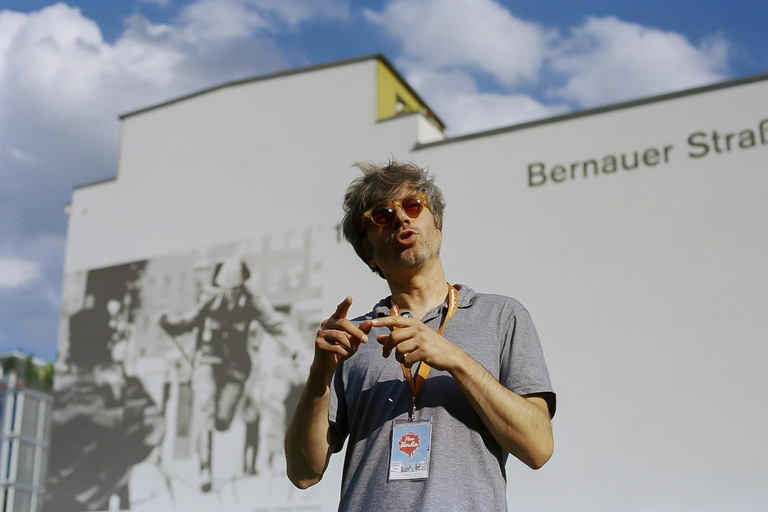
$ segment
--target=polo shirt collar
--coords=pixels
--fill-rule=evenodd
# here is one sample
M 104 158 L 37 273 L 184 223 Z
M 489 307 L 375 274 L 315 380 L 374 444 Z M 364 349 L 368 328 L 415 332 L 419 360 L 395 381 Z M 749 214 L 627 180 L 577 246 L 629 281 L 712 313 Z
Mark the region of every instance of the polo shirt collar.
M 472 305 L 477 295 L 477 294 L 471 287 L 461 284 L 453 285 L 458 289 L 459 293 L 458 308 L 466 308 Z M 384 317 L 390 315 L 391 296 L 388 296 L 377 303 L 374 309 L 374 317 Z M 440 305 L 427 312 L 423 319 L 426 322 L 437 316 L 441 315 L 444 309 L 448 307 L 447 296 L 446 300 Z

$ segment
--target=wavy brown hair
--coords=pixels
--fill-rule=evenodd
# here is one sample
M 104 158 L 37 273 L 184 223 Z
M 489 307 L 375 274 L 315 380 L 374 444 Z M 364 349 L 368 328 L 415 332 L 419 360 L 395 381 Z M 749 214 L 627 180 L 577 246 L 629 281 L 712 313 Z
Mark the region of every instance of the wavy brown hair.
M 341 224 L 344 237 L 353 247 L 358 256 L 367 264 L 367 257 L 371 251 L 365 236 L 367 220 L 364 216 L 364 212 L 371 208 L 395 199 L 404 188 L 417 193 L 422 193 L 427 197 L 437 230 L 442 231 L 443 215 L 445 204 L 442 192 L 434 183 L 434 179 L 427 170 L 409 162 L 400 162 L 393 159 L 383 165 L 368 163 L 356 163 L 362 174 L 349 185 L 344 197 L 343 207 L 345 212 Z M 377 266 L 371 269 L 383 278 L 385 276 Z

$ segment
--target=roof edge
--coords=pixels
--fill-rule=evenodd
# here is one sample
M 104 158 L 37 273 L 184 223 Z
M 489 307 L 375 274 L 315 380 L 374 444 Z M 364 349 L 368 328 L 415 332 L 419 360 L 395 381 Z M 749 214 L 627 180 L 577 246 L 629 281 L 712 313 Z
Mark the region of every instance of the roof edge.
M 110 183 L 117 181 L 117 176 L 113 176 L 115 177 L 101 179 L 93 182 L 84 183 L 79 185 L 76 185 L 71 188 L 74 190 L 79 190 L 91 187 L 93 187 Z M 64 205 L 64 207 L 71 207 L 71 202 Z
M 426 108 L 426 115 L 433 118 L 438 123 L 440 130 L 445 131 L 446 127 L 445 123 L 434 112 L 427 103 L 411 86 L 399 72 L 383 54 L 377 54 L 376 58 L 382 62 L 414 97 Z
M 428 112 L 444 129 L 445 124 L 402 76 L 387 58 L 383 54 L 375 53 L 331 62 L 292 69 L 226 82 L 159 103 L 128 112 L 117 116 L 120 120 L 186 100 L 222 89 L 262 81 L 330 68 L 344 66 L 370 60 L 377 60 L 383 63 L 403 84 L 413 96 L 426 107 Z
M 166 101 L 119 115 L 119 119 L 123 119 L 129 117 L 202 95 L 221 89 L 244 84 L 288 76 L 296 74 L 352 64 L 369 60 L 380 59 L 385 60 L 384 56 L 380 54 L 370 54 L 364 56 L 356 57 L 332 62 L 285 70 L 222 83 Z
M 587 109 L 522 123 L 454 137 L 448 137 L 443 140 L 415 145 L 413 150 L 425 149 L 434 146 L 515 131 L 598 114 L 641 106 L 699 94 L 768 80 L 768 72 L 725 81 L 673 92 Z

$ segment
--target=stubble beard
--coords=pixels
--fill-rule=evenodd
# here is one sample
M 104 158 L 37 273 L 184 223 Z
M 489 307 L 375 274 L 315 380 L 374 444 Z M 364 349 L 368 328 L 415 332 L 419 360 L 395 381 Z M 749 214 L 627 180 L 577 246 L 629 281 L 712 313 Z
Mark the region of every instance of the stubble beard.
M 402 267 L 412 267 L 420 265 L 428 261 L 433 258 L 438 257 L 440 253 L 442 238 L 442 233 L 435 228 L 431 228 L 429 233 L 421 231 L 420 239 L 416 245 L 407 249 L 392 256 L 392 262 L 395 266 Z

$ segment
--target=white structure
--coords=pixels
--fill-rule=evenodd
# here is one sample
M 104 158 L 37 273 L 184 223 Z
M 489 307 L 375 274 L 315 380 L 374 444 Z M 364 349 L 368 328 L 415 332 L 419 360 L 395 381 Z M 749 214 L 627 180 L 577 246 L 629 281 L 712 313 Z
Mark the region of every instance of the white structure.
M 45 497 L 45 488 L 46 468 L 50 434 L 50 417 L 52 401 L 51 396 L 41 391 L 17 385 L 16 372 L 12 372 L 4 376 L 0 385 L 0 473 L 0 487 L 2 491 L 0 498 L 0 510 L 10 512 L 34 512 L 42 510 Z
M 116 179 L 75 190 L 71 206 L 59 359 L 67 359 L 71 334 L 66 321 L 96 286 L 97 271 L 139 261 L 141 269 L 112 289 L 141 296 L 130 305 L 133 332 L 127 364 L 165 412 L 167 430 L 161 457 L 136 465 L 131 479 L 167 483 L 139 497 L 146 486 L 131 486 L 133 509 L 198 510 L 252 510 L 255 502 L 264 508 L 335 510 L 343 455 L 335 455 L 324 482 L 304 493 L 291 489 L 276 458 L 254 477 L 221 463 L 214 470 L 214 494 L 198 494 L 183 407 L 186 369 L 174 344 L 193 351 L 193 339 L 171 339 L 157 328 L 156 317 L 161 310 L 183 311 L 193 307 L 216 262 L 236 254 L 251 267 L 251 284 L 289 318 L 306 339 L 307 353 L 317 325 L 347 293 L 354 297 L 353 313 L 362 313 L 387 292 L 384 281 L 369 272 L 338 234 L 341 198 L 358 161 L 412 160 L 432 170 L 447 199 L 443 253 L 448 278 L 482 291 L 513 295 L 530 309 L 542 340 L 558 398 L 555 457 L 540 471 L 532 472 L 513 460 L 508 465 L 510 508 L 517 510 L 583 511 L 696 510 L 765 510 L 768 506 L 768 410 L 762 406 L 768 382 L 768 233 L 766 229 L 768 185 L 768 75 L 628 103 L 472 135 L 445 139 L 440 120 L 382 57 L 375 56 L 232 83 L 124 116 Z M 278 389 L 266 395 L 290 405 L 290 384 L 300 381 L 301 367 L 290 367 L 267 340 L 250 377 L 257 396 L 278 374 Z M 235 425 L 213 442 L 236 459 L 248 430 Z

